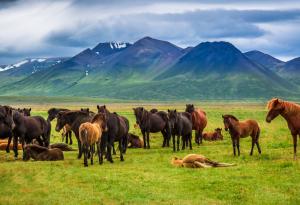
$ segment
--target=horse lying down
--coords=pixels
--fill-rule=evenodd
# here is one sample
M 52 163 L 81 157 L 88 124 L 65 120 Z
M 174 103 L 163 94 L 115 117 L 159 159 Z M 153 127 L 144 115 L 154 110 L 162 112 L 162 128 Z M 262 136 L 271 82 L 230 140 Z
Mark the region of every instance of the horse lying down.
M 57 148 L 51 149 L 34 144 L 30 144 L 25 146 L 23 154 L 23 159 L 24 161 L 28 161 L 31 158 L 38 161 L 51 161 L 64 160 L 64 156 L 62 150 Z
M 55 144 L 51 144 L 50 147 L 52 149 L 57 148 L 63 151 L 74 151 L 78 150 L 73 148 L 67 144 L 63 143 L 53 143 Z
M 173 157 L 171 161 L 171 164 L 177 167 L 196 168 L 202 168 L 219 167 L 225 167 L 234 166 L 237 164 L 222 163 L 213 161 L 209 159 L 202 155 L 196 154 L 190 154 L 181 159 L 177 157 Z

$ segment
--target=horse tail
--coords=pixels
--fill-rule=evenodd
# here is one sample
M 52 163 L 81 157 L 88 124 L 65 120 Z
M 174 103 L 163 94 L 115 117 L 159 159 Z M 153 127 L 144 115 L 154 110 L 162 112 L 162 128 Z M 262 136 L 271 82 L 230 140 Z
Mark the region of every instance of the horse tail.
M 46 134 L 46 138 L 48 142 L 47 141 L 49 147 L 50 142 L 51 128 L 51 123 L 49 119 L 48 118 L 46 122 L 47 122 Z
M 86 127 L 85 126 L 81 126 L 80 133 L 79 132 L 81 143 L 82 143 L 82 147 L 84 150 L 88 149 L 89 146 L 88 141 L 88 131 Z

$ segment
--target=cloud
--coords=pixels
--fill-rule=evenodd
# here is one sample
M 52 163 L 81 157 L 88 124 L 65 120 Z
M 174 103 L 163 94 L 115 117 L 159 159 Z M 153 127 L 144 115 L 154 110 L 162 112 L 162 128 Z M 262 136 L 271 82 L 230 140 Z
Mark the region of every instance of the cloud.
M 0 1 L 0 28 L 5 28 L 0 31 L 0 64 L 17 61 L 24 57 L 39 56 L 50 56 L 57 55 L 70 56 L 88 47 L 92 47 L 103 41 L 125 41 L 134 42 L 142 37 L 147 36 L 169 41 L 183 47 L 188 46 L 193 46 L 203 41 L 227 40 L 235 44 L 244 51 L 255 49 L 279 56 L 295 56 L 300 55 L 300 50 L 298 37 L 299 31 L 298 27 L 300 16 L 300 2 L 295 0 L 279 1 L 264 0 L 242 1 L 233 0 L 229 1 L 221 0 L 212 1 L 206 0 L 201 1 L 191 0 L 184 1 L 174 0 L 156 0 L 152 1 L 144 0 L 104 0 L 100 1 L 92 0 L 83 1 L 73 0 L 59 1 L 18 0 L 20 1 Z

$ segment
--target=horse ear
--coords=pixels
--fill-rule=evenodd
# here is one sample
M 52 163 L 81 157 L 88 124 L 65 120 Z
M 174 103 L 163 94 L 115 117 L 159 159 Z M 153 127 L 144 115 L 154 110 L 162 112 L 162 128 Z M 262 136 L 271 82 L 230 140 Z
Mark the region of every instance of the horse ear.
M 81 108 L 80 111 L 83 111 L 83 108 Z
M 29 111 L 31 111 L 31 108 L 29 108 Z
M 103 108 L 106 109 L 106 105 L 103 105 Z
M 169 108 L 168 110 L 168 114 L 170 112 Z
M 89 108 L 87 108 L 87 112 L 89 112 Z
M 176 113 L 177 112 L 175 108 L 174 112 Z
M 100 108 L 98 104 L 97 107 L 98 110 Z
M 192 107 L 194 107 L 194 104 L 192 104 Z
M 143 111 L 144 109 L 142 106 L 141 110 Z

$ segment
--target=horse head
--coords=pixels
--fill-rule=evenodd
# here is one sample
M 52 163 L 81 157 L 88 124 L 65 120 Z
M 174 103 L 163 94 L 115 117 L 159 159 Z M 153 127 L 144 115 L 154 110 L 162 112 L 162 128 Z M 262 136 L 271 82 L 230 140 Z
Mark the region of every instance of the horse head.
M 176 109 L 174 110 L 169 110 L 168 108 L 168 117 L 171 128 L 172 129 L 174 129 L 176 124 L 177 124 L 178 118 L 178 113 Z
M 270 100 L 267 105 L 268 111 L 266 118 L 266 122 L 270 123 L 271 121 L 284 111 L 285 107 L 284 106 L 284 102 L 281 100 L 277 98 L 273 98 L 275 99 Z
M 222 115 L 224 125 L 225 131 L 229 131 L 228 130 L 231 126 L 232 128 L 233 122 L 237 122 L 239 121 L 235 116 L 231 115 Z
M 191 113 L 195 111 L 195 108 L 193 104 L 186 104 L 186 107 L 185 112 L 187 112 Z

